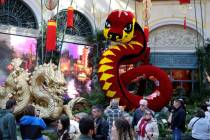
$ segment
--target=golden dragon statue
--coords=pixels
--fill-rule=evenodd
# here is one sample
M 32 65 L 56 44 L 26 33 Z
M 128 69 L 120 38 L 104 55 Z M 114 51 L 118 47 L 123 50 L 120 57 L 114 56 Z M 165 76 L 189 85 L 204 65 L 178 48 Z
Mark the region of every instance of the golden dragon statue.
M 87 103 L 84 98 L 80 98 L 72 99 L 67 105 L 63 106 L 63 95 L 66 89 L 66 82 L 63 74 L 57 66 L 51 63 L 40 65 L 36 67 L 32 73 L 30 73 L 22 68 L 20 67 L 23 61 L 19 58 L 17 58 L 12 60 L 11 64 L 13 68 L 5 82 L 4 86 L 0 87 L 0 108 L 5 108 L 6 101 L 10 98 L 16 99 L 17 105 L 14 113 L 18 115 L 19 114 L 23 113 L 24 108 L 29 104 L 35 105 L 36 110 L 40 110 L 40 117 L 50 119 L 57 119 L 64 112 L 72 118 L 73 116 L 72 112 L 75 106 L 79 104 L 83 105 Z

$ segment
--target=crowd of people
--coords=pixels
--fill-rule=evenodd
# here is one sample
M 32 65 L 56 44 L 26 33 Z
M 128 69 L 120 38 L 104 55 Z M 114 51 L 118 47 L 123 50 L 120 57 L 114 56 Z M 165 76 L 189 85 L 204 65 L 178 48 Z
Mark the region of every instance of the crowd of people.
M 92 106 L 91 115 L 85 115 L 71 119 L 66 116 L 62 116 L 57 120 L 57 124 L 56 131 L 58 140 L 157 140 L 159 136 L 158 122 L 155 117 L 155 112 L 148 108 L 148 102 L 144 99 L 140 100 L 139 105 L 139 109 L 138 107 L 130 118 L 124 110 L 123 107 L 119 106 L 119 100 L 113 99 L 108 107 L 104 110 L 103 106 L 99 105 Z M 16 124 L 19 125 L 21 136 L 23 140 L 47 140 L 48 138 L 41 133 L 46 129 L 46 125 L 43 119 L 39 117 L 39 112 L 36 111 L 34 105 L 28 105 L 24 110 L 23 116 L 16 122 L 15 117 L 13 113 L 15 109 L 16 103 L 15 99 L 9 99 L 6 103 L 6 109 L 0 109 L 0 140 L 17 140 L 16 129 Z M 182 99 L 175 99 L 173 102 L 173 106 L 169 109 L 170 113 L 168 120 L 168 124 L 172 132 L 172 140 L 182 140 L 182 135 L 185 131 L 186 113 L 184 102 Z M 200 108 L 194 117 L 189 121 L 188 128 L 192 130 L 192 135 L 191 139 L 196 140 L 210 140 L 210 107 L 207 107 L 206 112 Z

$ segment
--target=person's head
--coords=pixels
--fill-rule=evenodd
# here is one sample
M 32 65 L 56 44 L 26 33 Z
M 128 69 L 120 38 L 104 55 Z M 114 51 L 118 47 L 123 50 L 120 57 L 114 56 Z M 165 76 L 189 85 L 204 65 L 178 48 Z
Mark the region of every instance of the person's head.
M 68 117 L 67 116 L 63 116 L 59 118 L 57 122 L 57 128 L 59 131 L 64 130 L 68 130 L 70 125 L 70 121 Z
M 92 118 L 88 117 L 84 118 L 80 118 L 82 119 L 79 121 L 79 127 L 81 134 L 86 135 L 92 136 L 94 133 L 95 128 L 94 125 L 94 120 Z
M 122 118 L 119 118 L 114 121 L 113 122 L 112 129 L 112 133 L 117 133 L 118 137 L 118 140 L 127 140 L 127 136 L 128 137 L 131 139 L 133 139 L 132 131 L 129 123 L 126 119 Z
M 92 115 L 94 119 L 99 118 L 102 116 L 103 112 L 103 107 L 99 105 L 95 105 L 97 106 L 93 106 L 92 109 Z
M 184 104 L 183 99 L 175 99 L 173 103 L 174 108 L 178 109 L 180 107 Z
M 114 109 L 119 107 L 119 99 L 112 99 L 110 102 L 110 107 Z
M 151 120 L 153 117 L 153 112 L 150 110 L 145 110 L 144 118 L 147 120 Z
M 202 104 L 200 108 L 205 111 L 207 111 L 207 104 L 205 103 L 206 104 Z
M 209 111 L 210 113 L 210 106 L 207 106 L 207 111 Z
M 15 109 L 15 107 L 17 104 L 15 99 L 9 99 L 6 103 L 6 109 L 11 110 L 13 113 Z
M 24 110 L 24 115 L 35 116 L 35 107 L 32 105 L 27 105 Z
M 142 98 L 139 102 L 140 108 L 142 111 L 145 111 L 146 107 L 147 109 L 148 101 L 144 99 L 143 100 Z
M 197 111 L 195 116 L 199 118 L 205 118 L 205 112 L 201 109 L 197 110 Z
M 78 122 L 80 121 L 80 119 L 87 117 L 88 117 L 88 114 L 83 112 L 81 112 L 74 115 L 74 120 Z

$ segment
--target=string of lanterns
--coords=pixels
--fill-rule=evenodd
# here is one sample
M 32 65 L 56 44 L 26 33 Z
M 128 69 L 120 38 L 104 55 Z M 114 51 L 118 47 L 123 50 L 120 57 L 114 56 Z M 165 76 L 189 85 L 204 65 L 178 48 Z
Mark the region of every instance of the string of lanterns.
M 51 18 L 48 22 L 47 26 L 46 37 L 46 50 L 47 52 L 51 52 L 56 50 L 56 40 L 57 24 L 56 20 L 51 20 Z M 72 6 L 70 6 L 69 6 L 67 10 L 66 16 L 67 14 L 66 23 L 66 28 L 73 28 L 73 20 L 74 10 Z M 45 6 L 48 10 L 52 11 L 53 10 L 58 6 L 59 0 L 45 0 Z M 72 5 L 72 1 L 71 4 Z
M 49 19 L 47 26 L 47 34 L 46 39 L 47 37 L 46 46 L 46 50 L 49 52 L 54 51 L 56 48 L 56 30 L 57 26 L 56 25 L 56 21 L 50 20 Z M 151 10 L 152 4 L 151 0 L 143 0 L 143 16 L 142 18 L 144 22 L 144 31 L 146 38 L 147 43 L 149 40 L 149 26 L 148 22 L 151 16 Z M 66 24 L 67 28 L 73 28 L 73 20 L 74 10 L 72 6 L 71 6 L 73 0 L 71 1 L 71 5 L 68 7 L 67 12 Z M 59 0 L 45 0 L 45 6 L 48 10 L 53 11 L 51 10 L 55 9 L 58 4 Z M 185 5 L 190 3 L 190 0 L 179 0 L 179 1 L 181 5 Z M 185 13 L 184 20 L 184 29 L 186 29 L 186 15 Z M 0 0 L 3 1 L 5 0 Z M 52 41 L 49 41 L 50 40 Z

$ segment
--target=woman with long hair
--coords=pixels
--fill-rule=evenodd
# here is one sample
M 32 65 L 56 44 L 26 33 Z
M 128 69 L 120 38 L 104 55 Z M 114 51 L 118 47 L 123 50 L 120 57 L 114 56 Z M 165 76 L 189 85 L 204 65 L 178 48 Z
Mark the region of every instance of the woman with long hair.
M 122 118 L 120 118 L 116 119 L 113 123 L 111 133 L 111 140 L 133 140 L 133 135 L 131 127 L 129 123 L 126 119 Z
M 68 117 L 66 116 L 62 116 L 57 122 L 57 130 L 58 140 L 71 140 L 69 133 L 70 123 L 70 121 Z

